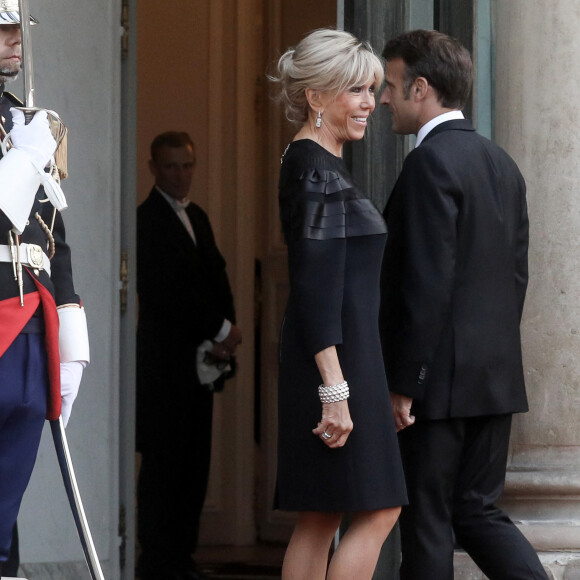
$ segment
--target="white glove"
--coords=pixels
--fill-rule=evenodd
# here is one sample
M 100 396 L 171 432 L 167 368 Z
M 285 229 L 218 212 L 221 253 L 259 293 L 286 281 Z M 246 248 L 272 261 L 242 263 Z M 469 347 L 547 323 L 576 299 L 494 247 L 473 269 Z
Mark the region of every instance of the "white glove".
M 41 110 L 36 113 L 28 125 L 25 124 L 25 117 L 23 111 L 13 108 L 10 109 L 13 119 L 13 126 L 10 132 L 10 137 L 14 147 L 19 150 L 25 152 L 29 157 L 37 169 L 42 172 L 52 157 L 56 149 L 56 142 L 51 132 L 46 111 Z
M 85 364 L 80 361 L 71 361 L 60 364 L 61 386 L 61 395 L 62 399 L 61 414 L 65 428 L 69 420 L 73 405 L 78 393 L 83 371 Z

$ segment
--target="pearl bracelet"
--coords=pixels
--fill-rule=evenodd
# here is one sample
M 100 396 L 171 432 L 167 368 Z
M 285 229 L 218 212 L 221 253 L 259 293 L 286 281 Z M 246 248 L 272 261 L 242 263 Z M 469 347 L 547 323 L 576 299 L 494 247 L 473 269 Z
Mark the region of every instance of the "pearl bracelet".
M 332 403 L 341 401 L 347 399 L 349 396 L 349 391 L 348 384 L 345 380 L 344 382 L 326 387 L 322 383 L 318 388 L 319 398 L 322 403 Z

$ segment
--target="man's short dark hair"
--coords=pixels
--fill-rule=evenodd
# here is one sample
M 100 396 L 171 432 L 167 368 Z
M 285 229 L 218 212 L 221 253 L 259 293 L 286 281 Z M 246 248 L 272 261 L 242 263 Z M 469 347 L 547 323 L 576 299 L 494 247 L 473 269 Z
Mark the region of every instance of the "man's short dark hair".
M 195 144 L 187 132 L 169 131 L 161 134 L 156 137 L 151 144 L 150 151 L 151 159 L 155 162 L 159 151 L 162 147 L 186 147 L 190 146 L 195 152 Z
M 411 85 L 419 77 L 424 77 L 437 92 L 442 106 L 453 109 L 460 109 L 464 107 L 471 93 L 473 82 L 473 66 L 469 51 L 457 40 L 447 35 L 437 31 L 420 29 L 406 32 L 387 42 L 382 55 L 387 61 L 400 57 L 405 63 L 404 96 L 408 98 Z

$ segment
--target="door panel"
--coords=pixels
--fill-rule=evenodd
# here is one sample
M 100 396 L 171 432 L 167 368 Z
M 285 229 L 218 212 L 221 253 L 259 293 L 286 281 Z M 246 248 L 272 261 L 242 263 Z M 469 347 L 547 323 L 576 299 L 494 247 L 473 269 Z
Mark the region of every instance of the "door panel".
M 135 434 L 136 370 L 135 366 L 136 352 L 135 334 L 137 310 L 136 289 L 136 214 L 135 210 L 137 193 L 136 156 L 136 131 L 137 123 L 136 106 L 137 84 L 137 0 L 123 0 L 123 19 L 127 34 L 122 43 L 122 71 L 121 102 L 122 114 L 121 137 L 122 164 L 121 183 L 121 252 L 119 258 L 119 276 L 121 280 L 120 299 L 120 340 L 119 365 L 120 379 L 119 402 L 120 407 L 119 466 L 119 530 L 120 542 L 119 565 L 122 580 L 134 580 L 136 532 L 135 520 Z

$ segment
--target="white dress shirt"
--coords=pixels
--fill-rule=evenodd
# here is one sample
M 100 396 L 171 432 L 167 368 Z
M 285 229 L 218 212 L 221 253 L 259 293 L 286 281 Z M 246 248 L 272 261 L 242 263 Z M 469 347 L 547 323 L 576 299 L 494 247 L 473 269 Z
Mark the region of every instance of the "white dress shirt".
M 435 127 L 444 122 L 451 120 L 464 119 L 464 116 L 462 112 L 458 110 L 447 112 L 435 117 L 428 122 L 422 126 L 417 134 L 417 138 L 415 148 L 419 146 L 425 138 Z

